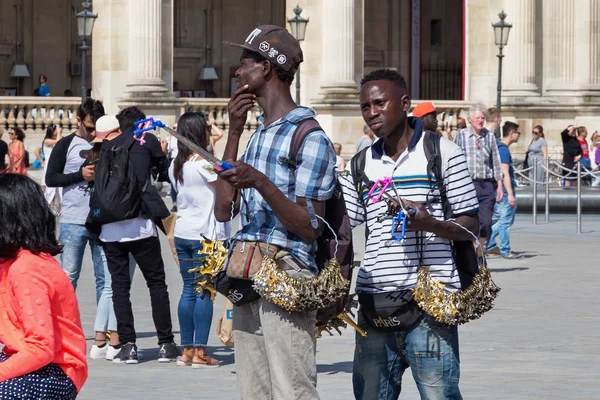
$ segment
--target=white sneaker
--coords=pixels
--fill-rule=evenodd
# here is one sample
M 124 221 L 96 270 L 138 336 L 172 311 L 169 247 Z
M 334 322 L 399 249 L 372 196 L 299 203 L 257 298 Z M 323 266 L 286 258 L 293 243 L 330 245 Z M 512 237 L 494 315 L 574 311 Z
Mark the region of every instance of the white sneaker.
M 113 361 L 114 357 L 119 353 L 119 349 L 117 349 L 114 347 L 110 345 L 107 345 L 108 349 L 106 350 L 106 354 L 105 356 L 106 360 L 111 361 Z
M 100 347 L 94 344 L 91 348 L 90 351 L 89 358 L 92 359 L 105 359 L 107 354 L 107 350 L 109 346 L 107 345 Z

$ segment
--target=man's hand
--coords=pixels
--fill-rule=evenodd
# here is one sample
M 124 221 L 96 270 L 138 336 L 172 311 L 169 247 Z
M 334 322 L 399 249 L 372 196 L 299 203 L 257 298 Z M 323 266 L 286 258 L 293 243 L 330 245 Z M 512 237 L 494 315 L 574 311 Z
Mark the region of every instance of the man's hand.
M 496 191 L 496 202 L 500 202 L 502 200 L 503 196 L 503 191 L 499 186 L 498 189 Z
M 82 175 L 84 180 L 90 182 L 88 181 L 93 181 L 95 178 L 95 166 L 93 165 L 89 165 L 82 168 Z
M 517 203 L 516 197 L 513 195 L 508 195 L 508 203 L 511 207 L 515 207 L 515 206 Z
M 248 92 L 247 93 L 248 85 L 244 85 L 235 91 L 228 103 L 229 127 L 229 134 L 235 134 L 240 135 L 243 133 L 245 124 L 247 119 L 247 112 L 255 106 L 256 102 L 256 95 Z
M 432 232 L 433 226 L 437 221 L 427 210 L 423 204 L 404 199 L 402 199 L 404 204 L 408 211 L 407 220 L 408 221 L 407 228 L 414 231 L 419 231 Z
M 264 174 L 244 162 L 238 161 L 232 163 L 228 162 L 234 168 L 224 171 L 219 174 L 219 178 L 228 183 L 232 186 L 237 189 L 256 188 L 260 187 L 263 182 L 268 179 Z
M 574 162 L 576 162 L 580 161 L 580 160 L 582 156 L 580 155 L 574 157 Z

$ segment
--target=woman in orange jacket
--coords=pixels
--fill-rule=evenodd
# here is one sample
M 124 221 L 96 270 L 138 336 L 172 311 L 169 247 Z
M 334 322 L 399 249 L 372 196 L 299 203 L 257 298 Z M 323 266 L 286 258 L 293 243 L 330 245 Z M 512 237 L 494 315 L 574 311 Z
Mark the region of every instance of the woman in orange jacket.
M 4 226 L 0 230 L 0 340 L 5 346 L 0 354 L 0 399 L 20 398 L 74 400 L 87 378 L 86 347 L 77 300 L 70 281 L 53 257 L 62 250 L 55 236 L 56 222 L 40 188 L 34 181 L 24 175 L 12 174 L 0 174 L 0 220 Z

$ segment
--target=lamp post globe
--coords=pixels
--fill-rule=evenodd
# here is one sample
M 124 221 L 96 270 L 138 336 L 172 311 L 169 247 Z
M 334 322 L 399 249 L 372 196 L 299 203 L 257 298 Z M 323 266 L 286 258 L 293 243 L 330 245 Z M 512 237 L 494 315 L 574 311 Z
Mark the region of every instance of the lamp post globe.
M 295 16 L 287 20 L 290 26 L 291 33 L 294 38 L 300 42 L 304 41 L 305 38 L 306 28 L 310 18 L 305 18 L 301 16 L 303 10 L 297 5 L 293 10 Z M 296 84 L 296 102 L 299 106 L 300 102 L 300 69 L 299 66 L 295 76 Z
M 507 14 L 503 11 L 498 14 L 500 21 L 492 24 L 494 32 L 495 42 L 496 46 L 499 48 L 498 59 L 498 78 L 497 95 L 496 108 L 501 109 L 501 98 L 502 84 L 501 86 L 502 74 L 503 48 L 507 45 L 508 41 L 509 33 L 513 25 L 505 21 Z
M 87 90 L 87 51 L 89 48 L 87 41 L 91 36 L 94 23 L 98 16 L 98 15 L 89 10 L 92 4 L 88 1 L 82 2 L 83 10 L 75 15 L 78 26 L 78 35 L 81 39 L 81 43 L 80 47 L 82 56 L 81 65 L 81 97 L 85 99 Z

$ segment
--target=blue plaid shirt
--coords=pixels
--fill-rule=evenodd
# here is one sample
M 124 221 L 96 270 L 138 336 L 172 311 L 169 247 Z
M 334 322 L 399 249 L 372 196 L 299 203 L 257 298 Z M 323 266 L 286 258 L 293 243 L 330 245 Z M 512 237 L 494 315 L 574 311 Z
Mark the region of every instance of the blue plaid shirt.
M 310 108 L 299 107 L 265 128 L 263 116 L 259 118 L 259 127 L 250 139 L 245 152 L 240 159 L 263 173 L 291 200 L 295 202 L 297 197 L 307 198 L 309 213 L 314 214 L 310 200 L 325 201 L 331 197 L 336 183 L 335 167 L 336 155 L 331 141 L 322 130 L 314 131 L 306 136 L 296 157 L 297 167 L 292 168 L 280 158 L 290 158 L 291 143 L 294 132 L 302 120 L 314 117 L 317 113 Z M 242 190 L 241 215 L 242 228 L 236 235 L 235 240 L 268 242 L 280 246 L 288 251 L 301 262 L 316 273 L 317 267 L 315 262 L 316 242 L 307 244 L 298 236 L 288 231 L 275 215 L 273 210 L 257 190 L 252 188 Z

